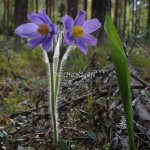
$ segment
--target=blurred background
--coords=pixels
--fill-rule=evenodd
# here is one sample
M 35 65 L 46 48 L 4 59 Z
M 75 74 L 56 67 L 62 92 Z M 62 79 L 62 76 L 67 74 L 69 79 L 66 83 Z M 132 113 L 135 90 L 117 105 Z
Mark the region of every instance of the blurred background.
M 22 24 L 27 22 L 27 12 L 32 11 L 38 12 L 40 9 L 45 8 L 47 13 L 53 22 L 60 24 L 60 19 L 63 15 L 67 14 L 72 16 L 74 19 L 80 9 L 87 11 L 88 19 L 97 17 L 101 22 L 103 24 L 105 19 L 105 15 L 108 10 L 110 12 L 113 19 L 115 25 L 118 31 L 120 36 L 125 39 L 128 39 L 131 34 L 131 33 L 137 35 L 141 34 L 145 36 L 145 37 L 149 37 L 150 15 L 150 0 L 0 0 L 0 33 L 1 37 L 6 38 L 14 36 L 14 29 L 18 26 Z M 97 36 L 100 42 L 100 40 L 105 40 L 104 32 L 103 29 L 103 25 L 102 28 L 98 31 Z
M 80 9 L 87 11 L 87 18 L 98 18 L 102 24 L 102 27 L 92 34 L 98 39 L 98 44 L 96 47 L 88 46 L 88 54 L 84 55 L 80 50 L 76 48 L 71 51 L 64 65 L 62 81 L 60 99 L 66 106 L 61 109 L 60 126 L 65 128 L 61 131 L 62 137 L 70 139 L 77 135 L 77 149 L 87 149 L 94 145 L 99 144 L 100 149 L 106 150 L 110 149 L 111 140 L 111 136 L 117 134 L 115 139 L 118 144 L 118 134 L 115 130 L 119 127 L 114 127 L 114 125 L 122 123 L 122 119 L 123 113 L 118 111 L 121 107 L 116 103 L 117 109 L 112 106 L 114 113 L 114 123 L 112 120 L 113 127 L 108 126 L 110 121 L 106 119 L 109 111 L 105 108 L 107 101 L 120 101 L 118 94 L 118 87 L 115 91 L 112 86 L 116 78 L 112 69 L 113 63 L 107 39 L 104 30 L 104 24 L 106 12 L 109 12 L 123 44 L 131 71 L 135 76 L 140 78 L 141 83 L 146 83 L 150 82 L 150 0 L 0 0 L 0 150 L 2 145 L 9 146 L 5 149 L 10 149 L 16 145 L 19 146 L 21 142 L 25 150 L 35 150 L 30 148 L 35 148 L 40 150 L 47 147 L 49 143 L 49 134 L 44 135 L 50 131 L 49 126 L 49 120 L 47 116 L 48 92 L 48 87 L 47 70 L 43 56 L 43 52 L 40 46 L 32 49 L 27 46 L 27 39 L 24 39 L 14 34 L 14 30 L 20 25 L 29 22 L 27 18 L 27 13 L 31 11 L 37 12 L 45 7 L 47 13 L 51 20 L 59 26 L 59 29 L 64 29 L 60 19 L 63 15 L 67 14 L 75 18 Z M 138 136 L 142 135 L 138 140 L 139 145 L 146 145 L 149 138 L 145 138 L 150 125 L 147 122 L 146 128 L 140 128 L 144 133 L 139 133 L 139 129 L 137 130 Z M 136 92 L 133 96 L 138 97 L 137 101 L 139 102 L 140 96 L 143 100 L 143 93 L 147 93 L 145 102 L 147 109 L 149 107 L 148 97 L 150 100 L 150 92 L 145 90 L 144 88 Z M 75 76 L 69 76 L 72 74 L 88 74 L 99 71 L 103 74 L 98 75 L 93 78 L 80 79 Z M 92 140 L 87 139 L 83 137 L 82 141 L 79 137 L 79 132 L 82 138 L 81 128 L 85 132 L 90 130 L 89 134 Z M 84 97 L 74 108 L 71 101 L 78 98 L 78 97 Z M 107 96 L 100 97 L 101 89 L 109 88 Z M 83 96 L 92 92 L 99 94 L 92 96 Z M 26 111 L 34 108 L 36 111 L 31 113 Z M 73 131 L 66 127 L 75 127 Z M 122 132 L 118 131 L 124 135 L 124 126 Z M 39 137 L 34 134 L 39 132 Z M 96 135 L 98 135 L 98 140 L 95 140 Z M 114 92 L 112 96 L 109 91 Z M 117 149 L 128 149 L 120 147 Z M 25 114 L 20 115 L 25 110 Z M 123 137 L 123 142 L 126 142 Z M 141 150 L 146 149 L 142 147 Z M 4 132 L 2 129 L 6 129 Z M 117 144 L 112 144 L 112 146 Z
M 72 51 L 68 58 L 65 68 L 69 71 L 73 72 L 78 71 L 83 71 L 85 67 L 91 59 L 94 52 L 98 53 L 94 59 L 99 63 L 98 67 L 101 68 L 108 65 L 112 62 L 107 42 L 107 38 L 104 31 L 104 24 L 106 12 L 109 12 L 116 28 L 128 54 L 130 63 L 135 67 L 142 70 L 143 78 L 149 80 L 150 49 L 149 45 L 150 35 L 150 0 L 0 0 L 0 79 L 12 78 L 16 80 L 17 79 L 31 79 L 35 77 L 45 77 L 45 65 L 43 59 L 43 55 L 40 47 L 37 47 L 36 50 L 31 50 L 27 45 L 27 39 L 21 38 L 13 33 L 16 27 L 29 21 L 27 18 L 27 13 L 31 11 L 37 12 L 43 8 L 45 8 L 47 13 L 51 20 L 59 26 L 59 29 L 63 29 L 63 26 L 59 19 L 64 15 L 67 14 L 75 18 L 79 10 L 83 10 L 87 11 L 87 18 L 98 18 L 102 24 L 102 27 L 95 32 L 94 35 L 98 40 L 98 46 L 96 47 L 89 46 L 89 52 L 86 57 L 78 50 Z M 75 57 L 79 59 L 71 60 Z
M 47 13 L 51 20 L 59 26 L 59 29 L 63 29 L 63 26 L 59 19 L 64 15 L 67 14 L 75 18 L 79 10 L 83 10 L 87 11 L 87 18 L 98 18 L 102 24 L 102 27 L 95 32 L 94 35 L 98 40 L 98 46 L 96 47 L 89 46 L 89 52 L 86 57 L 78 50 L 72 51 L 67 60 L 65 68 L 69 71 L 73 72 L 77 71 L 78 72 L 83 71 L 85 67 L 91 59 L 94 52 L 98 53 L 96 54 L 95 61 L 99 62 L 98 67 L 99 68 L 106 66 L 112 62 L 107 41 L 107 38 L 104 31 L 104 24 L 106 12 L 109 12 L 116 28 L 128 54 L 130 63 L 135 67 L 142 70 L 143 78 L 149 80 L 150 68 L 149 70 L 150 60 L 150 42 L 149 44 L 150 36 L 150 0 L 0 0 L 0 79 L 12 78 L 16 80 L 17 79 L 31 79 L 35 77 L 42 77 L 46 78 L 46 71 L 42 52 L 39 45 L 35 50 L 31 50 L 27 45 L 27 39 L 20 38 L 19 36 L 14 34 L 15 27 L 30 21 L 27 18 L 27 13 L 31 11 L 37 12 L 43 8 L 45 8 Z M 72 61 L 73 57 L 77 58 Z

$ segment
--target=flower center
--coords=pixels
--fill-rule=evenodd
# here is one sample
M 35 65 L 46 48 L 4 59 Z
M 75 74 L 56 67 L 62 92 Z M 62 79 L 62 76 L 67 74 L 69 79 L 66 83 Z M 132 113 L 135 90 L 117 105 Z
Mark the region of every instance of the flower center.
M 82 36 L 84 34 L 84 30 L 82 26 L 76 26 L 72 28 L 72 33 L 76 38 L 77 36 L 77 38 Z
M 44 35 L 48 34 L 49 30 L 49 27 L 48 26 L 44 24 L 40 24 L 38 28 L 38 32 L 42 35 Z

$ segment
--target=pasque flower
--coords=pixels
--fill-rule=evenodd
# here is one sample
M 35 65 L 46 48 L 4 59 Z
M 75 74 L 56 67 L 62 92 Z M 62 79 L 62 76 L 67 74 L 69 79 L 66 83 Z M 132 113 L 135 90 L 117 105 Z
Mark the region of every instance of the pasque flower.
M 50 19 L 46 14 L 45 9 L 43 9 L 38 12 L 38 13 L 33 12 L 29 12 L 27 15 L 28 19 L 33 23 L 27 23 L 20 26 L 16 28 L 15 32 L 18 36 L 19 35 L 24 38 L 30 38 L 32 39 L 28 41 L 28 46 L 32 48 L 33 48 L 39 45 L 40 44 L 42 44 L 42 47 L 43 49 L 48 51 L 52 49 L 51 48 L 53 36 L 54 35 L 58 33 L 58 29 L 57 25 L 53 24 Z
M 66 44 L 66 45 L 71 43 L 74 42 L 77 47 L 85 54 L 87 54 L 88 50 L 87 44 L 89 44 L 95 46 L 97 43 L 97 39 L 93 36 L 89 34 L 101 27 L 101 24 L 98 19 L 95 18 L 95 19 L 86 20 L 86 12 L 81 10 L 80 11 L 74 21 L 73 18 L 67 15 L 66 15 L 61 18 L 61 22 L 62 22 L 65 28 L 66 32 L 64 39 L 64 44 Z

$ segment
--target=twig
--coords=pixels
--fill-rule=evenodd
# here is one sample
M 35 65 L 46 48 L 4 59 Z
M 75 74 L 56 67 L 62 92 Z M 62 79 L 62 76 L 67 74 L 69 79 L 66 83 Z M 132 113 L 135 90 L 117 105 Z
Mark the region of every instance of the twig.
M 94 64 L 94 60 L 96 55 L 96 51 L 95 51 L 92 56 L 91 60 L 85 68 L 83 72 L 83 74 L 85 74 L 89 67 Z
M 101 89 L 97 92 L 88 93 L 75 99 L 71 99 L 70 101 L 60 100 L 59 99 L 58 106 L 58 110 L 59 112 L 67 108 L 69 107 L 67 106 L 71 106 L 71 108 L 81 103 L 82 102 L 87 102 L 87 97 L 91 95 L 94 97 L 95 96 L 100 96 L 98 97 L 106 96 L 108 93 L 108 89 L 110 85 L 105 86 L 103 89 Z M 38 108 L 38 110 L 43 108 L 47 109 L 48 107 L 48 105 L 46 104 L 44 105 L 43 105 L 40 107 L 34 109 L 30 109 L 30 110 L 14 114 L 10 115 L 9 118 L 13 118 L 19 115 L 19 114 L 22 115 L 29 115 L 31 114 L 40 116 L 38 117 L 43 117 L 43 115 L 46 116 L 44 115 L 49 115 L 48 113 L 36 114 L 33 113 L 38 111 L 37 110 Z M 131 85 L 131 89 L 141 89 L 145 88 L 145 86 L 138 84 L 133 84 L 135 85 Z M 111 86 L 116 87 L 117 87 L 117 83 L 115 83 Z
M 149 89 L 150 88 L 150 84 L 146 82 L 140 78 L 136 76 L 132 73 L 130 73 L 132 77 L 136 79 L 138 81 L 143 84 L 144 88 L 148 88 Z

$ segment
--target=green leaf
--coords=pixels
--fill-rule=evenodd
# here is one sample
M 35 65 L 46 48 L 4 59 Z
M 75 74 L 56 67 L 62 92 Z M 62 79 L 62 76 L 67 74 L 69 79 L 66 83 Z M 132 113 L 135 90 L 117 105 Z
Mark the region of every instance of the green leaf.
M 118 81 L 121 94 L 121 95 L 123 102 L 124 109 L 126 120 L 130 145 L 131 150 L 135 150 L 134 136 L 133 123 L 133 117 L 131 101 L 130 86 L 130 74 L 127 62 L 125 53 L 121 42 L 118 34 L 108 13 L 106 15 L 105 25 L 104 23 L 104 28 L 108 38 L 110 47 L 113 60 Z
M 94 140 L 98 139 L 97 138 L 96 134 L 92 131 L 87 131 L 87 134 L 90 139 Z
M 59 144 L 63 150 L 69 150 L 67 145 L 64 140 L 60 140 L 59 143 Z

